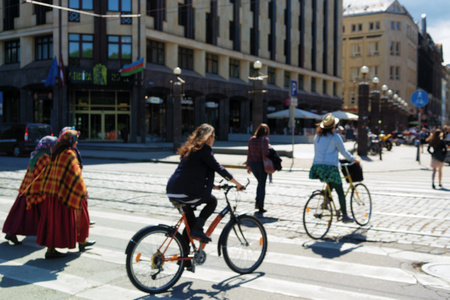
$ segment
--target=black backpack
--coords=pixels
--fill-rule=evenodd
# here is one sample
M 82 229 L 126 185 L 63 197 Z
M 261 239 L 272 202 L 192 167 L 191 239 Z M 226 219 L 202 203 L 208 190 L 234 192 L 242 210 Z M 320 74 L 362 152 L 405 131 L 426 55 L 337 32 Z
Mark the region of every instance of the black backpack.
M 269 153 L 268 158 L 273 162 L 274 168 L 276 171 L 280 171 L 282 168 L 281 164 L 282 160 L 276 151 L 271 147 L 269 147 Z

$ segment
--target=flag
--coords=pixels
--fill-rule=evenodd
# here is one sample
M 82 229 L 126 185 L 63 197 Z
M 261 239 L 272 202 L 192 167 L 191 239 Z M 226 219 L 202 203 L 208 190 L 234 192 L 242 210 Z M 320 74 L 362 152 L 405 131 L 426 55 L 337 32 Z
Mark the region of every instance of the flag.
M 124 65 L 119 71 L 119 72 L 121 75 L 122 76 L 130 76 L 136 73 L 143 71 L 144 67 L 144 58 L 142 58 L 130 64 Z
M 45 83 L 45 87 L 47 87 L 50 85 L 55 85 L 56 83 L 55 77 L 58 75 L 58 66 L 56 56 L 54 58 L 50 69 Z
M 62 53 L 60 57 L 59 75 L 59 84 L 60 86 L 64 86 L 65 84 L 65 69 L 63 59 Z

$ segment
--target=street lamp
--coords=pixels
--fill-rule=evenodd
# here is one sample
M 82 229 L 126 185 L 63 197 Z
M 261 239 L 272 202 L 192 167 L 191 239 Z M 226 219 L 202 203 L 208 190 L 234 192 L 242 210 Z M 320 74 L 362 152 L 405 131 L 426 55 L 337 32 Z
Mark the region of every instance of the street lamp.
M 369 72 L 369 68 L 366 66 L 364 66 L 359 70 L 362 75 L 362 80 L 359 84 L 358 95 L 358 136 L 357 140 L 358 144 L 358 156 L 367 156 L 368 148 L 368 128 L 367 123 L 368 123 L 369 89 L 369 83 L 365 81 L 366 76 Z
M 185 81 L 178 76 L 182 73 L 181 68 L 177 67 L 173 69 L 173 75 L 177 76 L 177 80 L 171 80 L 170 82 L 172 86 L 173 108 L 173 150 L 175 154 L 181 145 L 182 129 L 182 115 L 181 100 L 184 95 L 184 85 Z
M 262 62 L 258 60 L 253 63 L 253 68 L 258 72 L 258 76 L 248 78 L 253 81 L 253 89 L 249 93 L 254 94 L 253 100 L 252 111 L 252 134 L 263 121 L 263 93 L 268 91 L 262 89 L 263 79 L 268 77 L 265 75 L 259 75 L 259 71 L 262 67 Z
M 374 90 L 372 90 L 371 95 L 371 124 L 370 122 L 371 131 L 375 133 L 378 133 L 378 129 L 380 116 L 380 91 L 376 88 L 379 83 L 379 80 L 380 81 L 378 77 L 373 77 L 372 82 L 374 85 Z

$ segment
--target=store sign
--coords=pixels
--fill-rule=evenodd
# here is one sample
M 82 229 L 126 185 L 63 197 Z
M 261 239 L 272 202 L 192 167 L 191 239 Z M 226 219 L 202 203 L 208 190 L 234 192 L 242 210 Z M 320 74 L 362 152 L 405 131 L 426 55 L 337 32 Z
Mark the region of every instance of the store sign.
M 219 106 L 219 104 L 215 102 L 206 102 L 205 105 L 207 108 L 218 108 Z
M 92 68 L 68 68 L 68 79 L 70 84 L 83 84 L 108 85 L 106 84 L 115 85 L 115 84 L 122 85 L 132 85 L 134 82 L 133 76 L 129 77 L 121 77 L 117 70 L 108 70 L 105 65 L 98 64 Z

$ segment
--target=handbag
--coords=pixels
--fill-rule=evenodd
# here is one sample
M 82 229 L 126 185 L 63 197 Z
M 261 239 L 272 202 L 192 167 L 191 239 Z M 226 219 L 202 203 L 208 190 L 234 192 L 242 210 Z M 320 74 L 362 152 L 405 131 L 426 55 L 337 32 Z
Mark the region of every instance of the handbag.
M 272 174 L 276 171 L 275 170 L 273 163 L 271 159 L 264 155 L 263 147 L 263 143 L 261 144 L 262 156 L 264 165 L 264 169 L 267 174 Z

